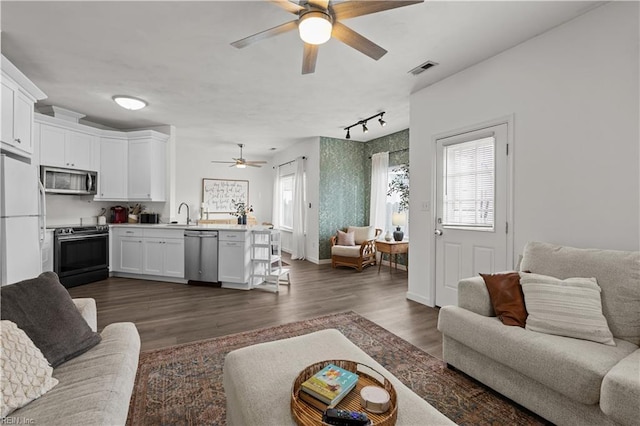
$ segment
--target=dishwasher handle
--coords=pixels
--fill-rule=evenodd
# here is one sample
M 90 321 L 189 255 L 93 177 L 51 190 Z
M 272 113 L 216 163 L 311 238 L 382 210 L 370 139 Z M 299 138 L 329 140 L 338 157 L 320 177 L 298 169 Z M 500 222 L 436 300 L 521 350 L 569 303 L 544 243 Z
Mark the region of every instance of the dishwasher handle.
M 184 236 L 187 237 L 199 237 L 201 236 L 201 232 L 199 231 L 186 231 L 185 229 Z

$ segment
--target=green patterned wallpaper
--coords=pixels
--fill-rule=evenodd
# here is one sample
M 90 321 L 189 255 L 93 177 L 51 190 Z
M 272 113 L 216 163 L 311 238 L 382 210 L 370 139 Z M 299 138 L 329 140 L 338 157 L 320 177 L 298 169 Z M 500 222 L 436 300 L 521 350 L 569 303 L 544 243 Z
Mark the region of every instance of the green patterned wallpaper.
M 371 164 L 370 156 L 376 152 L 406 150 L 396 153 L 390 154 L 389 162 L 390 166 L 406 163 L 409 159 L 409 128 L 399 132 L 366 142 L 320 137 L 320 184 L 319 193 L 320 197 L 319 216 L 319 259 L 330 259 L 330 244 L 329 240 L 336 230 L 349 226 L 363 226 L 368 224 L 369 212 Z

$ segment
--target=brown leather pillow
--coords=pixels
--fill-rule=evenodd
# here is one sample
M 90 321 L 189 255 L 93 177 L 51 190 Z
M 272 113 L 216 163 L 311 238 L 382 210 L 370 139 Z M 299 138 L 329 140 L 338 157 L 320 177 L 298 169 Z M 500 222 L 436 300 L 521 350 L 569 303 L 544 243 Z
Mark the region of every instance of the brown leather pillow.
M 484 280 L 490 296 L 491 302 L 497 317 L 506 325 L 525 327 L 526 321 L 528 314 L 526 310 L 523 293 L 520 283 L 520 276 L 518 272 L 512 272 L 501 274 L 480 274 Z

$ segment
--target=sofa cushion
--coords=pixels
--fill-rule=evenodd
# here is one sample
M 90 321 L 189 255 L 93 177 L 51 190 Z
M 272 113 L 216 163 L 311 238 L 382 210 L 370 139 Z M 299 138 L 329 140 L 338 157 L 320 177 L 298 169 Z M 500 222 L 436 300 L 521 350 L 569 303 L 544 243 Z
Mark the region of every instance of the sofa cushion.
M 611 417 L 616 421 L 624 425 L 637 425 L 640 418 L 640 348 L 614 366 L 606 375 L 603 381 L 602 385 L 600 407 L 603 412 Z
M 355 235 L 354 234 L 355 240 L 355 244 L 359 245 L 366 241 L 375 239 L 375 230 L 374 226 L 369 226 L 359 227 L 349 226 L 347 232 L 353 231 Z
M 496 315 L 505 325 L 525 327 L 525 323 L 527 318 L 527 311 L 525 307 L 524 297 L 520 283 L 520 274 L 517 272 L 510 273 L 488 274 L 480 274 L 484 281 L 490 296 L 491 303 Z
M 603 311 L 613 336 L 640 345 L 640 282 L 640 252 L 634 252 L 592 249 L 581 249 L 537 242 L 530 242 L 525 247 L 520 270 L 527 270 L 531 272 L 563 279 L 574 277 L 595 277 L 602 290 L 601 294 Z
M 588 341 L 534 332 L 518 327 L 504 327 L 496 317 L 485 317 L 455 306 L 444 306 L 439 313 L 438 329 L 444 334 L 460 342 L 480 353 L 501 363 L 546 386 L 578 402 L 585 404 L 597 404 L 600 398 L 600 388 L 603 378 L 612 367 L 631 353 L 638 349 L 638 346 L 620 339 L 615 339 L 616 346 L 610 346 Z
M 526 321 L 526 329 L 533 331 L 587 340 L 610 345 L 615 345 L 612 334 L 602 313 L 600 290 L 595 278 L 570 278 L 562 280 L 542 275 L 522 273 L 521 282 L 529 315 Z
M 44 397 L 36 400 L 12 414 L 16 417 L 35 419 L 37 425 L 125 425 L 130 399 L 135 379 L 140 347 L 139 336 L 134 323 L 114 323 L 105 327 L 102 332 L 102 341 L 90 350 L 54 369 L 53 376 L 59 380 L 59 384 Z
M 353 257 L 358 258 L 360 255 L 360 246 L 336 246 L 331 247 L 331 252 L 332 256 L 336 256 Z
M 355 233 L 354 231 L 348 232 L 344 232 L 338 229 L 337 234 L 337 243 L 335 244 L 342 246 L 354 246 L 355 244 Z
M 53 369 L 41 352 L 33 343 L 29 337 L 12 322 L 7 320 L 0 321 L 1 346 L 0 373 L 2 396 L 0 411 L 0 416 L 5 417 L 16 409 L 20 408 L 49 391 L 58 384 L 58 380 L 52 377 Z
M 12 321 L 29 336 L 54 368 L 66 361 L 86 351 L 100 342 L 100 335 L 92 331 L 90 327 L 79 312 L 66 289 L 60 283 L 57 275 L 52 272 L 45 272 L 36 278 L 5 286 L 0 289 L 0 301 L 1 319 Z

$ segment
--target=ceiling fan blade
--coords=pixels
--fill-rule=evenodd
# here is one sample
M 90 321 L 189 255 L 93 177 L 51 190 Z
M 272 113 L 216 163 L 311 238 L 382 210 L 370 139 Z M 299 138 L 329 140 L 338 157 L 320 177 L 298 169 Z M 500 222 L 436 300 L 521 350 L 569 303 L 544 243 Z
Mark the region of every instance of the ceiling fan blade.
M 230 44 L 237 48 L 243 48 L 249 45 L 267 38 L 275 36 L 292 30 L 297 29 L 297 19 L 292 21 L 288 22 L 264 31 L 254 34 L 250 36 L 234 42 Z
M 332 36 L 344 43 L 370 57 L 375 60 L 379 59 L 387 53 L 387 51 L 348 27 L 336 21 L 333 26 Z
M 269 0 L 270 2 L 275 4 L 282 8 L 291 13 L 296 14 L 302 10 L 306 9 L 305 8 L 297 4 L 291 2 L 287 0 Z
M 424 0 L 415 0 L 411 1 L 346 1 L 332 6 L 333 11 L 336 18 L 338 20 L 346 19 L 365 15 L 401 7 L 419 3 L 423 3 Z
M 263 166 L 249 163 L 245 163 L 246 166 L 259 168 Z
M 313 45 L 308 43 L 304 43 L 303 58 L 302 70 L 302 74 L 314 73 L 317 59 L 318 51 L 318 45 Z
M 328 8 L 329 0 L 309 0 L 308 3 L 317 8 L 325 10 Z
M 235 162 L 227 161 L 210 161 L 213 163 L 230 164 L 235 164 Z
M 266 161 L 261 160 L 257 160 L 255 161 L 246 161 L 245 163 L 249 165 L 250 164 L 265 164 L 268 162 Z

